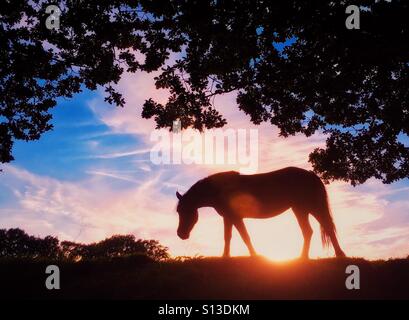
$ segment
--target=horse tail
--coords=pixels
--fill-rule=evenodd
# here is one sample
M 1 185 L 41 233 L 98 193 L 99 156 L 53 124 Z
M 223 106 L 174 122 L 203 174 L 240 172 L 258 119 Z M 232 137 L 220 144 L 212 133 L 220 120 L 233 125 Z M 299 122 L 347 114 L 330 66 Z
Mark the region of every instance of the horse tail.
M 315 208 L 312 213 L 315 218 L 317 219 L 320 224 L 321 236 L 322 244 L 324 248 L 328 248 L 331 244 L 331 235 L 336 235 L 336 227 L 334 223 L 329 203 L 328 195 L 325 186 L 319 177 L 314 174 L 317 183 L 317 192 L 314 206 Z
M 328 198 L 326 197 L 325 206 L 321 214 L 323 217 L 322 221 L 320 221 L 321 238 L 323 247 L 328 248 L 331 244 L 331 239 L 330 235 L 332 234 L 336 234 L 337 233 L 335 224 L 334 224 L 331 212 L 328 201 Z

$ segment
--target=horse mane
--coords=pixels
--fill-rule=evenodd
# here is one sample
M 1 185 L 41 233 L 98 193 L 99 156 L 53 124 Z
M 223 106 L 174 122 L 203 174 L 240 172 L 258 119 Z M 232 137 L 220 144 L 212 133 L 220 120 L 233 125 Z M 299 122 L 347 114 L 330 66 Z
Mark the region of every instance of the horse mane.
M 223 178 L 227 176 L 234 175 L 239 175 L 239 173 L 235 171 L 230 171 L 226 172 L 222 172 L 210 175 L 204 178 L 199 180 L 194 184 L 191 187 L 185 194 L 186 195 L 190 193 L 192 193 L 200 189 L 205 185 L 209 183 L 211 183 L 215 181 Z
M 187 199 L 191 198 L 194 195 L 196 195 L 197 191 L 201 190 L 209 181 L 209 178 L 210 176 L 204 178 L 199 180 L 191 186 L 188 190 L 183 196 L 184 197 Z
M 213 182 L 219 180 L 231 175 L 239 175 L 239 173 L 235 171 L 230 171 L 226 172 L 223 172 L 210 175 L 204 178 L 199 180 L 191 186 L 187 192 L 186 192 L 183 197 L 187 200 L 185 201 L 197 200 L 197 195 L 203 195 L 199 193 L 201 192 L 200 191 L 204 190 L 208 191 L 207 195 L 210 191 L 211 193 Z

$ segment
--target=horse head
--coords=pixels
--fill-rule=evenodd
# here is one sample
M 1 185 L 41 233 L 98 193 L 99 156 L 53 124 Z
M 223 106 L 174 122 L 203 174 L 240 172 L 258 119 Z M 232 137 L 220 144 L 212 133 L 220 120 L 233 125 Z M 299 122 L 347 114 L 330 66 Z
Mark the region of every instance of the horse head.
M 186 197 L 182 195 L 178 192 L 176 192 L 176 195 L 179 200 L 177 207 L 177 211 L 179 216 L 179 223 L 177 231 L 177 235 L 183 240 L 188 239 L 191 231 L 198 220 L 198 210 Z

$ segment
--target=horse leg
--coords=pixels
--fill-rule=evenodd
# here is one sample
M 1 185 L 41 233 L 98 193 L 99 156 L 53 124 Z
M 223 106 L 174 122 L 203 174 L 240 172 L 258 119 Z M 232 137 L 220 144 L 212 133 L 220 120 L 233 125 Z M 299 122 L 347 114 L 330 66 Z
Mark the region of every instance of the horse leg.
M 238 219 L 233 222 L 233 223 L 247 247 L 251 256 L 256 256 L 257 254 L 252 244 L 248 233 L 244 224 L 243 219 Z
M 310 225 L 309 220 L 309 214 L 304 211 L 299 209 L 293 208 L 296 217 L 300 227 L 303 235 L 304 241 L 301 257 L 303 259 L 309 259 L 309 252 L 311 239 L 313 231 Z
M 225 242 L 224 249 L 223 257 L 229 257 L 230 255 L 230 245 L 232 234 L 232 225 L 233 225 L 231 220 L 225 217 L 224 218 L 224 238 Z

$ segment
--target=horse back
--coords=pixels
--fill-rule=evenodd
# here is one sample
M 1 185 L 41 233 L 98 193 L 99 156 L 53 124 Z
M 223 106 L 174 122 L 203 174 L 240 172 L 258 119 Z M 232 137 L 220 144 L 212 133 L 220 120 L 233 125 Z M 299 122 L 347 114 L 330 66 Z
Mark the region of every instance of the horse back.
M 221 173 L 209 177 L 212 183 L 216 188 L 219 203 L 224 206 L 234 206 L 236 210 L 245 211 L 248 217 L 258 217 L 273 216 L 282 212 L 296 205 L 307 205 L 316 199 L 317 194 L 322 187 L 322 183 L 318 177 L 310 171 L 293 167 L 289 167 L 282 169 L 270 172 L 251 175 L 242 175 L 234 171 Z

